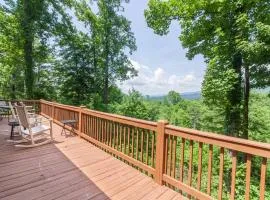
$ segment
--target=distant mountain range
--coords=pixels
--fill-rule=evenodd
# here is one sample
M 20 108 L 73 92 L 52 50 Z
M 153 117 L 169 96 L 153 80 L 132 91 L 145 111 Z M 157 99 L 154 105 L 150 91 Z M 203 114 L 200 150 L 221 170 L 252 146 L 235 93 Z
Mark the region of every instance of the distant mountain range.
M 191 100 L 200 99 L 201 97 L 201 92 L 199 91 L 195 91 L 197 92 L 192 92 L 180 93 L 181 97 L 184 99 Z M 167 95 L 154 95 L 152 96 L 147 96 L 148 99 L 156 101 L 163 101 L 166 96 Z M 270 87 L 263 89 L 257 89 L 251 90 L 254 92 L 258 93 L 269 94 L 270 92 Z
M 190 100 L 199 99 L 201 98 L 201 92 L 197 91 L 198 92 L 192 92 L 180 93 L 180 94 L 182 98 Z M 146 97 L 151 100 L 159 101 L 163 101 L 166 96 L 167 95 L 155 95 L 151 96 Z

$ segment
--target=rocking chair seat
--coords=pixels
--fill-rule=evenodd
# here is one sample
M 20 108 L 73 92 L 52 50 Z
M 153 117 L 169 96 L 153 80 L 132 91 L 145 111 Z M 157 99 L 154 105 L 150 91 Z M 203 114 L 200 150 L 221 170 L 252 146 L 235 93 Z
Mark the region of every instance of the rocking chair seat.
M 39 126 L 32 127 L 31 130 L 33 135 L 41 133 L 47 131 L 51 129 L 49 126 L 43 125 L 37 125 Z M 21 130 L 22 133 L 26 135 L 30 135 L 29 130 L 30 129 L 24 129 L 26 130 Z

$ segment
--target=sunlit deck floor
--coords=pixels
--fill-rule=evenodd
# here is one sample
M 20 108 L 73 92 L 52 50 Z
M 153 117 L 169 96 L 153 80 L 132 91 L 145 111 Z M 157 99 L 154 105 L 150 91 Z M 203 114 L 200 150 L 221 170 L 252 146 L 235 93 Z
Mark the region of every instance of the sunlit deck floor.
M 49 144 L 34 148 L 19 148 L 14 146 L 6 141 L 9 137 L 10 132 L 10 128 L 7 124 L 7 120 L 3 119 L 0 124 L 0 199 L 4 200 L 7 199 L 11 200 L 16 199 L 20 200 L 43 199 L 64 199 L 62 200 L 77 199 L 81 200 L 86 199 L 147 199 L 151 200 L 156 199 L 162 199 L 166 200 L 177 199 L 182 199 L 181 195 L 166 187 L 157 185 L 151 178 L 146 176 L 123 162 L 115 158 L 84 140 L 77 137 L 66 137 L 60 135 L 61 127 L 54 124 L 53 130 L 55 139 L 55 143 Z

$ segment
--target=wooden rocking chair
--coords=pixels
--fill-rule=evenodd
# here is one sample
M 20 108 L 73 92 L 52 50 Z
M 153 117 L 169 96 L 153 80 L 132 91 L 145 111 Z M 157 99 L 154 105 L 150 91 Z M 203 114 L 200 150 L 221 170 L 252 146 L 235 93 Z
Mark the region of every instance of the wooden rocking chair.
M 31 121 L 27 112 L 27 110 L 25 106 L 15 106 L 17 113 L 20 126 L 21 130 L 21 135 L 23 138 L 22 140 L 14 141 L 16 143 L 20 143 L 31 142 L 31 144 L 17 144 L 14 146 L 19 147 L 34 147 L 49 143 L 53 141 L 52 126 L 52 120 L 43 118 L 43 119 L 38 121 L 38 123 L 33 123 L 29 122 Z M 46 121 L 49 125 L 42 124 Z

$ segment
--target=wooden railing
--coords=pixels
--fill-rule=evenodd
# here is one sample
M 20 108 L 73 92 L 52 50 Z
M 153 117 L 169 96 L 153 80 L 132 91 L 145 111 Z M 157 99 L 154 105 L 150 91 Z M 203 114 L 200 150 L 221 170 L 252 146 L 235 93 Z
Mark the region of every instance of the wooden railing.
M 53 118 L 54 122 L 62 125 L 60 120 L 69 119 L 74 119 L 78 121 L 76 132 L 79 136 L 89 141 L 98 147 L 140 170 L 144 173 L 152 177 L 159 184 L 164 184 L 171 188 L 180 192 L 189 198 L 198 199 L 225 199 L 223 198 L 236 199 L 240 198 L 235 192 L 239 179 L 245 183 L 245 199 L 250 199 L 251 180 L 258 179 L 260 195 L 261 200 L 265 199 L 265 191 L 270 189 L 265 187 L 270 185 L 270 178 L 266 179 L 267 175 L 267 161 L 270 157 L 270 144 L 261 143 L 252 141 L 189 129 L 172 126 L 165 121 L 153 122 L 90 110 L 83 107 L 76 107 L 40 100 L 41 114 Z M 245 172 L 244 177 L 239 177 L 237 171 L 239 167 Z M 251 167 L 256 165 L 260 172 L 253 172 Z M 219 173 L 214 174 L 213 167 L 219 167 Z M 230 191 L 228 195 L 224 191 L 225 186 L 229 192 Z
M 13 104 L 15 103 L 19 103 L 21 102 L 27 106 L 32 106 L 34 110 L 36 113 L 40 113 L 40 100 L 11 100 L 9 101 Z M 7 101 L 8 103 L 8 100 Z

